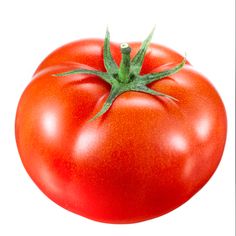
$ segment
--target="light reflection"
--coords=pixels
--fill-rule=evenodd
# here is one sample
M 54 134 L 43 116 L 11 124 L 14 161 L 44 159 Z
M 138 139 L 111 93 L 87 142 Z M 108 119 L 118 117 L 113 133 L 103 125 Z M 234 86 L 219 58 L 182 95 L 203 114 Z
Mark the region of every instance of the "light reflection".
M 184 136 L 183 136 L 179 134 L 173 134 L 171 138 L 171 142 L 173 147 L 174 147 L 174 149 L 178 151 L 185 152 L 187 149 L 187 141 Z
M 206 138 L 208 136 L 210 127 L 210 123 L 208 118 L 206 116 L 205 118 L 199 119 L 196 126 L 195 125 L 196 129 L 197 135 L 202 139 Z
M 57 129 L 57 118 L 53 112 L 48 112 L 44 114 L 42 121 L 43 128 L 46 135 L 50 137 L 54 137 L 56 135 Z
M 91 150 L 91 147 L 95 147 L 95 145 L 97 141 L 97 134 L 94 130 L 90 129 L 86 129 L 88 130 L 81 131 L 79 136 L 77 140 L 76 139 L 75 152 L 77 154 L 81 154 L 81 153 L 85 154 L 86 153 L 90 150 Z

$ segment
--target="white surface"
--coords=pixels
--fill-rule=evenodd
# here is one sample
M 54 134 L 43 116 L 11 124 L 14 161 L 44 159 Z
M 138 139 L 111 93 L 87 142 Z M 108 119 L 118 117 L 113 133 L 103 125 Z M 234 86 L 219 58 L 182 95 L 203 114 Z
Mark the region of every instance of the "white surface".
M 62 1 L 45 1 L 8 0 L 0 2 L 0 67 L 1 72 L 0 101 L 0 191 L 0 236 L 22 235 L 27 236 L 58 235 L 77 235 L 116 236 L 125 235 L 198 236 L 212 235 L 217 236 L 233 236 L 235 220 L 234 213 L 235 205 L 234 201 L 235 191 L 234 176 L 235 172 L 234 125 L 235 96 L 234 91 L 234 33 L 235 29 L 234 20 L 234 0 L 200 0 L 196 1 L 184 0 L 174 0 L 114 1 L 108 0 L 93 1 L 89 0 L 79 1 L 66 0 Z M 227 141 L 222 161 L 215 174 L 203 189 L 188 202 L 176 210 L 162 217 L 141 223 L 128 225 L 112 225 L 94 222 L 69 212 L 59 207 L 42 194 L 28 176 L 22 165 L 16 148 L 14 136 L 14 121 L 17 104 L 23 90 L 30 81 L 33 72 L 44 57 L 57 47 L 76 39 L 91 37 L 104 37 L 106 25 L 110 27 L 112 41 L 122 42 L 132 40 L 139 41 L 144 39 L 154 25 L 156 25 L 156 32 L 152 41 L 164 44 L 182 53 L 187 52 L 187 56 L 196 69 L 205 74 L 215 86 L 221 95 L 226 107 L 229 127 Z

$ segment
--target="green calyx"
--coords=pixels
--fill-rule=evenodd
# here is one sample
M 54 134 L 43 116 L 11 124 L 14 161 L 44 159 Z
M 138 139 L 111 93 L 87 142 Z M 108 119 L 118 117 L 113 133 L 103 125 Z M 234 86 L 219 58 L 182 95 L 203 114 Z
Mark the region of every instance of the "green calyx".
M 160 72 L 141 75 L 140 74 L 145 55 L 151 40 L 154 30 L 153 30 L 142 44 L 139 50 L 132 60 L 130 57 L 131 49 L 127 43 L 122 43 L 120 47 L 122 58 L 120 63 L 120 67 L 118 67 L 111 54 L 110 47 L 110 34 L 107 29 L 104 42 L 103 53 L 104 61 L 104 65 L 106 69 L 106 72 L 96 70 L 78 69 L 54 75 L 57 76 L 65 76 L 75 74 L 86 74 L 95 75 L 107 83 L 111 85 L 110 93 L 107 99 L 102 108 L 90 121 L 94 120 L 102 115 L 107 112 L 112 105 L 116 98 L 123 93 L 130 91 L 142 92 L 156 96 L 162 96 L 176 101 L 178 100 L 166 94 L 161 93 L 157 91 L 150 89 L 147 85 L 153 82 L 174 74 L 178 72 L 185 64 L 185 58 L 176 66 L 168 70 Z

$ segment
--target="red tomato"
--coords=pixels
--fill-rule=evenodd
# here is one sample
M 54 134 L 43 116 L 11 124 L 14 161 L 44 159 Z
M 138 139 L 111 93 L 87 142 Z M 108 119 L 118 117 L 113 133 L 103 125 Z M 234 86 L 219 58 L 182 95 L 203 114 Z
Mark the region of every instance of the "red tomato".
M 73 212 L 94 220 L 112 223 L 128 223 L 137 222 L 160 216 L 176 208 L 185 202 L 204 186 L 216 169 L 221 159 L 226 137 L 226 114 L 222 101 L 214 88 L 204 76 L 196 71 L 188 63 L 178 72 L 165 78 L 150 84 L 149 88 L 169 95 L 177 99 L 177 101 L 135 91 L 127 91 L 117 97 L 110 108 L 106 113 L 94 120 L 90 120 L 102 107 L 110 92 L 110 85 L 94 75 L 76 74 L 58 77 L 53 75 L 80 68 L 101 70 L 106 71 L 103 60 L 103 40 L 89 39 L 74 42 L 61 47 L 49 55 L 38 67 L 31 82 L 25 90 L 19 102 L 16 118 L 16 139 L 19 152 L 25 168 L 30 176 L 37 185 L 48 197 L 61 206 Z M 174 51 L 161 45 L 150 44 L 143 63 L 141 75 L 170 69 L 184 58 Z M 111 54 L 119 66 L 121 56 L 119 44 L 111 43 Z M 129 43 L 132 49 L 131 58 L 138 52 L 141 43 Z

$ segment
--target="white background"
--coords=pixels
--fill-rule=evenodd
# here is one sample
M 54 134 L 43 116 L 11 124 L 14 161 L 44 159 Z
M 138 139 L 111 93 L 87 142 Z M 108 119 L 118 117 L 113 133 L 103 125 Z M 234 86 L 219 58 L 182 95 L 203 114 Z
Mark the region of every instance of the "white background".
M 94 235 L 98 236 L 123 235 L 200 236 L 212 235 L 217 236 L 234 236 L 234 213 L 235 205 L 234 201 L 235 191 L 234 176 L 235 172 L 234 125 L 235 96 L 234 89 L 235 78 L 234 63 L 234 35 L 235 31 L 234 18 L 234 0 L 160 0 L 122 1 L 103 0 L 95 1 L 88 0 L 80 1 L 51 1 L 1 0 L 0 6 L 0 154 L 0 236 L 22 235 L 27 236 L 60 235 Z M 215 174 L 203 189 L 184 205 L 172 212 L 159 218 L 137 224 L 123 225 L 113 225 L 100 223 L 89 220 L 69 212 L 56 205 L 40 192 L 28 176 L 22 165 L 16 148 L 14 136 L 14 125 L 15 113 L 18 101 L 23 90 L 30 81 L 33 72 L 44 57 L 56 48 L 70 41 L 81 38 L 94 37 L 103 38 L 107 24 L 109 26 L 112 40 L 120 42 L 132 40 L 136 41 L 143 40 L 155 24 L 157 28 L 152 42 L 164 44 L 184 54 L 186 51 L 188 60 L 213 83 L 221 95 L 226 107 L 228 118 L 228 136 L 223 158 Z

